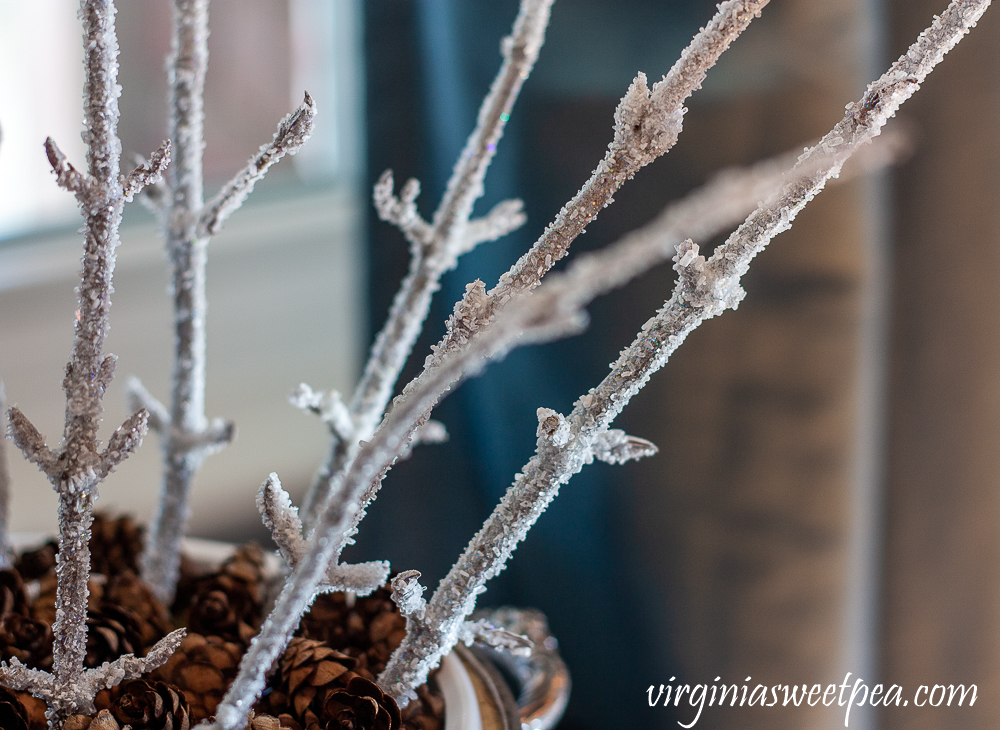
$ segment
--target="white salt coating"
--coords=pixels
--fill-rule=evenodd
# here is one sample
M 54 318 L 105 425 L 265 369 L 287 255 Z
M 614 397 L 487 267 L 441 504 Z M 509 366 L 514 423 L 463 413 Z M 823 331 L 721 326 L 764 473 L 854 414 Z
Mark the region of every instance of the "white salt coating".
M 173 5 L 172 46 L 167 65 L 170 115 L 167 128 L 174 149 L 174 163 L 168 170 L 166 183 L 148 187 L 144 201 L 156 209 L 163 224 L 167 250 L 172 266 L 172 291 L 175 320 L 175 346 L 170 405 L 167 409 L 137 382 L 129 389 L 131 400 L 144 403 L 155 415 L 154 424 L 161 440 L 164 463 L 164 479 L 141 563 L 142 576 L 162 601 L 171 602 L 179 574 L 181 540 L 188 514 L 188 499 L 194 476 L 205 458 L 233 441 L 235 425 L 222 419 L 208 419 L 205 410 L 206 331 L 206 271 L 208 238 L 219 231 L 229 216 L 235 212 L 274 163 L 287 154 L 295 154 L 312 133 L 316 108 L 307 93 L 301 106 L 281 121 L 273 138 L 206 205 L 203 199 L 204 85 L 208 59 L 208 0 L 176 0 Z
M 302 523 L 289 495 L 282 487 L 277 474 L 272 473 L 262 485 L 257 495 L 257 506 L 265 526 L 269 529 L 283 559 L 293 569 L 300 563 L 307 547 L 307 542 L 302 536 Z M 387 561 L 373 561 L 359 564 L 340 564 L 333 562 L 328 566 L 324 580 L 318 587 L 319 592 L 348 591 L 358 596 L 366 596 L 386 583 L 391 568 Z

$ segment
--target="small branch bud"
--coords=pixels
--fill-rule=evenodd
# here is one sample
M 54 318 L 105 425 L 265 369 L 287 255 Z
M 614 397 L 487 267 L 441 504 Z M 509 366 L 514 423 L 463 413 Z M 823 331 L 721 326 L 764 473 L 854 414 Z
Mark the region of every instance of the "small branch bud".
M 611 464 L 620 464 L 630 461 L 658 454 L 658 448 L 648 440 L 628 435 L 624 431 L 617 429 L 609 429 L 597 437 L 591 449 L 593 456 L 599 460 Z
M 149 161 L 140 163 L 125 179 L 123 183 L 123 191 L 126 201 L 131 202 L 134 196 L 148 186 L 156 185 L 162 181 L 163 174 L 170 162 L 172 149 L 170 141 L 166 139 L 153 154 Z
M 68 163 L 65 156 L 51 137 L 45 140 L 45 148 L 48 160 L 56 176 L 57 182 L 63 188 L 73 193 L 83 203 L 89 192 L 89 182 L 86 176 L 75 169 L 72 164 Z
M 426 589 L 419 582 L 420 572 L 415 570 L 408 570 L 401 573 L 391 580 L 392 598 L 399 608 L 403 615 L 409 617 L 422 618 L 426 606 L 426 602 L 422 595 Z
M 148 430 L 148 413 L 145 409 L 141 409 L 128 418 L 114 433 L 101 457 L 100 463 L 95 470 L 101 479 L 105 477 L 111 472 L 134 451 L 141 446 L 142 440 Z

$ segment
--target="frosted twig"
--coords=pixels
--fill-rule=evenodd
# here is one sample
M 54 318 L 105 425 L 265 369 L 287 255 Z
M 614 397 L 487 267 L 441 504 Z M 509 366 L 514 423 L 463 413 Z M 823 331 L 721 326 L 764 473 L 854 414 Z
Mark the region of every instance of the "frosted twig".
M 13 555 L 9 538 L 9 514 L 11 483 L 9 468 L 7 460 L 6 437 L 6 428 L 0 434 L 0 569 L 11 567 Z M 3 382 L 0 380 L 0 419 L 6 418 L 6 396 Z
M 35 696 L 45 700 L 49 708 L 46 714 L 50 728 L 61 728 L 63 719 L 72 714 L 90 714 L 95 711 L 94 699 L 99 691 L 112 688 L 124 681 L 137 678 L 164 664 L 180 645 L 185 634 L 185 629 L 178 629 L 157 642 L 144 657 L 136 657 L 131 654 L 124 655 L 111 662 L 106 662 L 100 667 L 84 670 L 73 684 L 60 682 L 57 676 L 44 671 L 26 668 L 17 658 L 11 658 L 9 664 L 0 663 L 0 683 L 14 690 L 31 692 Z
M 603 382 L 576 402 L 573 412 L 567 417 L 568 437 L 560 444 L 548 433 L 552 424 L 540 423 L 536 454 L 515 478 L 513 485 L 426 605 L 424 621 L 433 631 L 409 632 L 379 679 L 379 685 L 403 703 L 458 639 L 460 630 L 488 579 L 501 572 L 514 549 L 567 480 L 594 457 L 593 445 L 631 398 L 699 323 L 737 305 L 744 295 L 739 283 L 752 258 L 777 234 L 789 228 L 796 214 L 818 193 L 852 153 L 872 139 L 903 102 L 912 95 L 929 72 L 981 17 L 991 0 L 954 0 L 946 11 L 880 79 L 871 84 L 860 102 L 849 104 L 844 119 L 815 146 L 802 155 L 793 173 L 793 179 L 766 200 L 706 262 L 691 241 L 679 246 L 674 259 L 679 275 L 673 296 L 618 359 Z
M 327 503 L 295 571 L 285 585 L 255 644 L 250 648 L 223 703 L 226 720 L 219 713 L 220 727 L 231 728 L 249 708 L 255 695 L 263 688 L 264 670 L 280 652 L 316 594 L 328 566 L 348 540 L 357 515 L 407 441 L 439 399 L 457 380 L 481 367 L 487 359 L 502 352 L 521 336 L 520 343 L 551 338 L 581 328 L 581 296 L 574 292 L 574 285 L 560 285 L 558 277 L 516 307 L 511 307 L 463 349 L 448 354 L 406 397 L 398 400 L 370 441 L 364 444 L 345 477 L 342 488 Z M 699 232 L 714 232 L 720 226 L 738 219 L 778 183 L 781 175 L 769 165 L 770 175 L 761 175 L 758 170 L 747 175 L 755 184 L 736 185 L 734 175 L 716 182 L 710 192 L 704 192 L 673 206 L 666 220 L 674 225 L 691 224 Z M 632 255 L 621 257 L 623 245 L 602 253 L 600 264 L 573 267 L 591 275 L 622 257 L 634 276 L 639 270 Z M 681 238 L 678 233 L 669 231 L 648 246 L 665 258 Z M 588 289 L 591 297 L 607 289 L 607 276 L 602 272 Z M 570 303 L 561 303 L 546 292 L 560 292 Z M 657 260 L 655 256 L 645 255 L 647 267 Z M 456 633 L 461 627 L 460 621 L 449 628 Z M 698 219 L 700 215 L 708 215 L 710 222 Z
M 282 487 L 277 475 L 272 473 L 262 485 L 257 495 L 257 506 L 265 526 L 270 532 L 285 562 L 293 569 L 297 567 L 306 551 L 307 543 L 302 536 L 302 523 L 289 495 Z M 317 589 L 322 592 L 339 591 L 349 591 L 359 596 L 368 595 L 385 584 L 390 572 L 388 561 L 373 561 L 359 564 L 340 564 L 333 562 L 328 566 L 324 580 Z
M 749 25 L 769 0 L 729 0 L 720 4 L 714 17 L 694 38 L 665 77 L 648 89 L 645 75 L 640 72 L 621 100 L 615 113 L 614 137 L 605 156 L 581 190 L 568 202 L 535 243 L 487 294 L 488 300 L 472 301 L 467 295 L 449 319 L 447 333 L 424 368 L 432 366 L 447 352 L 462 346 L 475 331 L 491 319 L 512 299 L 534 288 L 549 269 L 566 254 L 570 245 L 603 208 L 612 202 L 614 193 L 641 168 L 667 152 L 675 143 L 681 131 L 685 100 L 699 88 L 708 71 L 731 44 Z
M 73 349 L 63 382 L 67 400 L 63 439 L 57 452 L 49 449 L 40 433 L 16 407 L 9 411 L 11 436 L 27 458 L 38 465 L 55 487 L 59 498 L 59 536 L 52 678 L 47 680 L 12 663 L 1 675 L 12 684 L 33 685 L 37 695 L 48 685 L 49 728 L 59 728 L 68 714 L 93 705 L 94 688 L 82 666 L 86 652 L 86 619 L 90 565 L 89 537 L 98 483 L 141 442 L 147 416 L 141 411 L 128 419 L 109 441 L 106 451 L 99 453 L 97 435 L 103 409 L 102 397 L 114 374 L 115 358 L 102 353 L 108 329 L 116 246 L 125 198 L 120 171 L 121 144 L 117 135 L 118 109 L 117 59 L 118 45 L 114 28 L 114 7 L 110 0 L 82 0 L 85 55 L 84 116 L 88 175 L 77 173 L 51 140 L 45 145 L 60 185 L 74 191 L 84 215 L 85 243 Z
M 393 194 L 392 172 L 385 172 L 373 190 L 378 215 L 400 227 L 410 242 L 412 257 L 409 271 L 393 301 L 387 321 L 376 338 L 362 376 L 349 405 L 356 429 L 347 443 L 335 441 L 303 504 L 307 531 L 357 451 L 358 441 L 369 439 L 385 411 L 400 372 L 417 339 L 443 274 L 455 266 L 458 256 L 470 250 L 476 244 L 502 235 L 525 222 L 518 201 L 499 205 L 482 221 L 470 221 L 473 205 L 482 194 L 485 175 L 523 83 L 533 67 L 543 43 L 553 0 L 522 0 L 511 34 L 501 44 L 503 63 L 479 111 L 476 126 L 467 141 L 431 222 L 424 221 L 416 211 L 415 200 L 420 191 L 417 180 L 407 181 L 398 198 Z
M 172 291 L 175 316 L 175 349 L 170 406 L 169 411 L 137 383 L 130 387 L 130 398 L 149 407 L 153 426 L 160 434 L 164 459 L 164 481 L 142 559 L 142 577 L 165 602 L 172 600 L 178 576 L 181 541 L 186 520 L 189 494 L 195 474 L 206 456 L 225 447 L 236 436 L 233 423 L 220 419 L 209 420 L 205 414 L 206 268 L 208 239 L 243 202 L 268 169 L 285 154 L 294 154 L 312 132 L 315 107 L 307 93 L 303 105 L 280 122 L 276 134 L 206 207 L 203 200 L 204 85 L 208 56 L 208 0 L 173 0 L 172 50 L 168 60 L 169 90 L 169 136 L 174 142 L 174 165 L 169 169 L 165 190 L 152 189 L 151 200 L 164 200 L 162 213 L 167 247 L 172 266 Z
M 265 175 L 268 169 L 286 154 L 294 155 L 310 137 L 314 128 L 315 104 L 309 94 L 305 93 L 303 103 L 280 122 L 272 141 L 262 146 L 258 152 L 241 171 L 236 174 L 205 207 L 201 214 L 197 234 L 203 238 L 218 233 L 229 216 L 239 208 L 256 185 Z
M 506 650 L 515 655 L 530 655 L 534 643 L 526 636 L 493 626 L 485 618 L 474 621 L 465 621 L 459 632 L 459 640 L 468 646 L 475 642 L 479 642 L 494 648 Z
M 163 174 L 170 162 L 171 146 L 169 140 L 164 142 L 153 155 L 150 160 L 141 162 L 125 179 L 123 183 L 123 191 L 126 202 L 131 202 L 134 196 L 143 191 L 146 187 L 156 185 L 162 181 Z
M 566 254 L 571 243 L 597 215 L 599 211 L 613 201 L 612 195 L 640 168 L 670 149 L 680 133 L 685 101 L 700 86 L 708 71 L 728 47 L 747 27 L 769 0 L 729 0 L 720 5 L 714 17 L 695 37 L 666 76 L 649 91 L 643 73 L 636 78 L 616 110 L 614 136 L 607 153 L 590 178 L 533 245 L 488 293 L 481 283 L 469 289 L 448 320 L 446 335 L 425 362 L 423 372 L 403 390 L 404 398 L 426 378 L 446 354 L 462 348 L 477 331 L 489 323 L 509 302 L 534 288 L 549 269 Z M 317 481 L 326 485 L 326 492 L 331 493 L 352 454 L 342 447 L 333 450 Z M 377 488 L 368 491 L 348 535 L 353 534 Z M 314 510 L 318 508 L 316 502 L 306 502 Z

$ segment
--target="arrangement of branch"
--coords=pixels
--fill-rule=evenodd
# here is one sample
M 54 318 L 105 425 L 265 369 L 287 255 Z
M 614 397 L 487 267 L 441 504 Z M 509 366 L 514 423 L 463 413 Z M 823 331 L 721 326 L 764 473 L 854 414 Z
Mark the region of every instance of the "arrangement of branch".
M 302 105 L 280 122 L 274 137 L 206 205 L 203 200 L 204 87 L 208 58 L 208 0 L 173 0 L 172 49 L 167 64 L 169 80 L 169 111 L 168 135 L 174 143 L 174 160 L 165 181 L 147 189 L 144 201 L 158 214 L 164 227 L 167 250 L 173 268 L 171 286 L 173 296 L 175 344 L 170 408 L 156 400 L 135 377 L 128 384 L 131 407 L 149 412 L 149 426 L 160 435 L 164 465 L 164 477 L 158 507 L 152 521 L 142 561 L 142 577 L 167 604 L 172 600 L 179 574 L 181 540 L 185 531 L 190 491 L 194 476 L 206 456 L 225 447 L 235 437 L 234 423 L 205 417 L 206 319 L 206 280 L 207 246 L 211 236 L 219 232 L 230 215 L 237 210 L 270 167 L 286 154 L 294 155 L 312 133 L 316 108 L 307 92 Z
M 8 411 L 10 436 L 23 455 L 47 476 L 59 496 L 58 579 L 52 673 L 28 669 L 15 660 L 0 666 L 0 682 L 13 689 L 28 690 L 47 701 L 49 726 L 58 729 L 71 713 L 92 711 L 95 693 L 157 667 L 177 648 L 185 631 L 179 629 L 159 642 L 143 660 L 128 654 L 99 668 L 85 670 L 87 601 L 90 570 L 89 532 L 99 483 L 140 445 L 147 428 L 148 412 L 139 409 L 118 428 L 101 451 L 97 433 L 103 410 L 102 397 L 114 374 L 116 358 L 103 352 L 108 325 L 115 258 L 124 201 L 159 179 L 170 158 L 170 145 L 166 142 L 151 159 L 124 178 L 120 174 L 121 143 L 117 135 L 118 109 L 117 63 L 118 45 L 114 27 L 114 5 L 108 0 L 86 0 L 81 4 L 85 43 L 84 140 L 87 145 L 87 173 L 74 169 L 50 138 L 44 146 L 59 185 L 75 195 L 84 218 L 84 254 L 73 347 L 63 383 L 66 399 L 66 415 L 62 443 L 54 450 L 17 406 Z
M 390 467 L 417 443 L 445 437 L 430 412 L 451 388 L 512 348 L 565 336 L 585 327 L 587 303 L 671 257 L 679 276 L 672 296 L 620 355 L 606 379 L 578 399 L 568 416 L 539 407 L 536 453 L 428 601 L 416 571 L 403 571 L 392 580 L 393 597 L 407 621 L 407 634 L 377 682 L 402 707 L 455 643 L 480 640 L 519 652 L 531 642 L 469 618 L 487 580 L 498 574 L 562 484 L 595 459 L 615 464 L 655 454 L 654 444 L 609 427 L 615 417 L 696 326 L 742 301 L 741 279 L 756 256 L 882 127 L 985 11 L 991 0 L 955 0 L 817 145 L 804 152 L 787 173 L 782 160 L 726 174 L 669 207 L 654 222 L 601 251 L 581 257 L 561 273 L 542 278 L 634 172 L 666 152 L 680 133 L 685 100 L 768 0 L 727 0 L 662 80 L 649 87 L 640 73 L 616 108 L 613 141 L 589 180 L 491 291 L 479 280 L 469 284 L 423 370 L 385 410 L 444 272 L 476 244 L 500 236 L 525 222 L 519 201 L 503 202 L 483 219 L 471 220 L 471 212 L 513 104 L 542 44 L 553 0 L 523 0 L 511 37 L 503 42 L 503 62 L 438 209 L 429 223 L 416 213 L 417 182 L 410 180 L 396 196 L 390 172 L 377 183 L 374 196 L 380 216 L 400 228 L 411 245 L 412 264 L 349 406 L 334 392 L 318 393 L 303 385 L 292 400 L 319 415 L 331 431 L 332 448 L 300 516 L 273 473 L 258 492 L 258 507 L 284 558 L 293 569 L 208 728 L 242 729 L 271 668 L 319 591 L 340 589 L 364 594 L 385 583 L 390 568 L 384 561 L 348 566 L 338 562 Z M 144 561 L 144 579 L 164 598 L 173 595 L 189 486 L 203 458 L 232 439 L 233 426 L 204 416 L 205 316 L 204 280 L 207 243 L 275 161 L 298 150 L 311 133 L 315 109 L 310 98 L 280 123 L 275 137 L 206 205 L 202 198 L 202 101 L 207 53 L 207 0 L 175 0 L 170 74 L 172 139 L 128 176 L 119 175 L 117 48 L 112 0 L 82 0 L 86 55 L 85 111 L 88 172 L 80 173 L 49 139 L 45 148 L 59 184 L 76 195 L 85 221 L 85 243 L 74 346 L 64 381 L 67 402 L 63 441 L 54 450 L 16 406 L 8 411 L 9 431 L 19 450 L 49 478 L 59 495 L 59 552 L 53 672 L 30 669 L 15 660 L 0 666 L 0 684 L 45 698 L 50 729 L 61 728 L 68 715 L 93 711 L 96 692 L 161 665 L 179 645 L 184 629 L 168 634 L 143 659 L 127 655 L 96 669 L 84 669 L 90 525 L 98 484 L 140 444 L 148 424 L 161 434 L 166 478 Z M 172 264 L 177 343 L 171 406 L 162 405 L 135 380 L 130 389 L 136 410 L 100 450 L 97 435 L 104 391 L 114 375 L 115 357 L 104 355 L 116 245 L 124 203 L 141 192 L 163 219 Z M 706 240 L 751 212 L 707 261 L 693 239 Z M 166 183 L 160 181 L 173 150 L 176 160 Z M 7 481 L 0 454 L 0 501 Z

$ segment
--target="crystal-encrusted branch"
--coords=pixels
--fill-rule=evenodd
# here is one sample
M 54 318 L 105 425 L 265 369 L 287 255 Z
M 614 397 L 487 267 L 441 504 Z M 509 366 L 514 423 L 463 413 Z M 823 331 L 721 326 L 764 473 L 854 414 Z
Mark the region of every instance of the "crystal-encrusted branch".
M 73 349 L 63 382 L 67 403 L 62 443 L 55 450 L 48 447 L 43 436 L 16 407 L 8 412 L 10 435 L 27 459 L 38 465 L 55 487 L 59 498 L 59 535 L 52 675 L 45 676 L 13 664 L 0 672 L 0 680 L 11 686 L 29 686 L 48 701 L 49 728 L 59 728 L 68 714 L 91 707 L 96 686 L 83 666 L 86 649 L 86 620 L 90 563 L 89 538 L 98 483 L 139 445 L 146 430 L 146 411 L 136 412 L 114 434 L 103 452 L 96 436 L 103 411 L 103 395 L 114 374 L 115 357 L 103 353 L 111 305 L 112 279 L 127 182 L 120 175 L 120 142 L 117 135 L 118 107 L 117 61 L 118 46 L 114 25 L 115 8 L 109 0 L 83 0 L 81 7 L 85 43 L 84 140 L 87 146 L 87 174 L 81 173 L 68 163 L 53 141 L 46 141 L 46 150 L 59 184 L 75 194 L 84 217 L 84 251 Z M 165 163 L 166 150 L 149 174 L 153 178 Z
M 258 491 L 257 506 L 265 526 L 269 529 L 282 557 L 293 570 L 298 566 L 308 546 L 302 535 L 302 523 L 289 495 L 282 487 L 277 475 L 272 473 Z M 349 591 L 359 596 L 367 595 L 385 584 L 390 572 L 388 561 L 373 561 L 365 563 L 349 565 L 332 564 L 328 567 L 323 581 L 317 589 L 322 592 L 337 591 Z
M 502 42 L 503 64 L 479 110 L 477 125 L 467 140 L 431 223 L 421 218 L 414 203 L 421 187 L 412 179 L 404 185 L 398 197 L 394 194 L 392 172 L 386 171 L 374 188 L 374 202 L 381 218 L 398 226 L 410 242 L 411 267 L 394 300 L 387 321 L 376 338 L 362 376 L 349 406 L 354 430 L 345 442 L 335 434 L 330 452 L 303 504 L 306 529 L 310 528 L 316 516 L 357 451 L 358 442 L 369 438 L 385 412 L 400 372 L 417 339 L 442 275 L 455 266 L 458 258 L 479 243 L 495 239 L 522 225 L 525 220 L 520 201 L 507 201 L 496 206 L 485 218 L 470 221 L 473 205 L 482 194 L 485 175 L 523 83 L 533 67 L 543 43 L 553 0 L 522 0 L 511 34 Z
M 554 222 L 550 224 L 528 252 L 521 257 L 488 293 L 482 284 L 471 285 L 449 319 L 445 336 L 425 362 L 423 372 L 402 390 L 405 397 L 425 379 L 446 354 L 463 348 L 479 330 L 489 324 L 508 303 L 534 288 L 549 269 L 566 254 L 570 245 L 602 208 L 613 202 L 613 195 L 638 169 L 670 150 L 680 133 L 685 101 L 700 86 L 708 71 L 731 44 L 749 25 L 769 0 L 730 0 L 722 3 L 709 23 L 696 35 L 666 76 L 649 90 L 643 73 L 638 76 L 620 102 L 615 114 L 614 136 L 607 153 L 584 186 L 562 209 Z M 344 540 L 350 539 L 377 489 L 376 485 L 366 492 L 363 504 Z M 325 470 L 320 473 L 332 486 L 338 477 Z M 334 552 L 338 557 L 346 543 Z M 348 462 L 342 446 L 343 464 Z
M 9 664 L 0 662 L 0 683 L 14 690 L 31 692 L 35 696 L 45 700 L 49 708 L 46 714 L 49 721 L 49 728 L 62 728 L 62 720 L 72 714 L 92 714 L 95 710 L 94 699 L 99 691 L 114 687 L 124 681 L 138 678 L 164 664 L 180 645 L 185 635 L 185 629 L 177 629 L 157 642 L 143 658 L 128 653 L 111 662 L 106 662 L 100 667 L 84 670 L 73 683 L 61 682 L 57 675 L 26 667 L 15 657 L 11 658 Z
M 881 78 L 872 84 L 859 102 L 850 104 L 843 120 L 815 146 L 802 155 L 797 166 L 799 174 L 758 208 L 708 261 L 698 254 L 698 247 L 689 241 L 678 247 L 674 262 L 679 275 L 674 294 L 612 366 L 612 371 L 599 386 L 577 400 L 573 412 L 556 426 L 566 439 L 554 440 L 548 412 L 539 421 L 537 453 L 522 470 L 499 505 L 444 580 L 424 609 L 427 632 L 409 632 L 379 679 L 379 685 L 403 702 L 456 641 L 487 580 L 501 572 L 513 551 L 565 482 L 593 458 L 594 448 L 612 420 L 699 323 L 737 305 L 744 295 L 739 283 L 751 260 L 774 236 L 790 227 L 793 218 L 839 171 L 845 159 L 875 136 L 942 58 L 972 28 L 989 5 L 989 0 L 956 0 Z
M 169 86 L 169 135 L 173 141 L 175 160 L 165 185 L 148 187 L 145 200 L 161 213 L 172 271 L 171 286 L 175 316 L 175 349 L 170 406 L 164 406 L 134 379 L 129 386 L 130 403 L 145 406 L 152 416 L 150 424 L 159 433 L 164 459 L 164 481 L 142 560 L 142 576 L 164 602 L 172 599 L 178 575 L 181 542 L 187 517 L 189 493 L 195 474 L 206 456 L 225 447 L 235 436 L 234 424 L 221 419 L 209 420 L 205 414 L 206 322 L 206 267 L 209 236 L 219 231 L 227 218 L 237 210 L 267 170 L 285 154 L 294 154 L 311 134 L 316 107 L 307 93 L 303 105 L 280 122 L 273 140 L 264 146 L 207 206 L 203 202 L 204 84 L 208 58 L 208 0 L 174 0 L 172 49 L 168 62 Z M 138 171 L 156 168 L 156 155 Z
M 473 373 L 487 361 L 515 344 L 550 339 L 581 328 L 581 307 L 594 296 L 635 275 L 651 265 L 669 255 L 683 236 L 672 227 L 690 225 L 697 235 L 709 235 L 742 217 L 754 204 L 777 186 L 781 175 L 771 164 L 764 175 L 759 169 L 743 176 L 723 177 L 707 189 L 675 205 L 663 217 L 665 229 L 642 239 L 642 252 L 633 251 L 639 244 L 626 242 L 599 254 L 592 254 L 571 268 L 579 274 L 559 277 L 508 309 L 460 350 L 450 353 L 404 398 L 400 398 L 369 441 L 364 444 L 345 477 L 342 489 L 331 497 L 289 581 L 285 585 L 255 644 L 250 648 L 241 663 L 239 673 L 218 710 L 218 728 L 236 728 L 264 684 L 264 672 L 282 650 L 324 580 L 337 550 L 343 545 L 366 495 L 405 449 L 407 441 L 442 395 L 464 376 Z M 286 497 L 273 493 L 266 496 L 265 519 L 285 544 L 294 544 L 298 525 Z M 623 267 L 621 273 L 609 278 L 607 268 Z M 265 493 L 273 490 L 273 483 L 265 483 Z
M 220 191 L 206 206 L 200 217 L 198 235 L 204 237 L 218 233 L 229 216 L 239 208 L 259 181 L 264 177 L 269 168 L 287 154 L 294 155 L 310 137 L 313 131 L 316 106 L 309 94 L 305 93 L 303 103 L 281 121 L 271 142 L 263 145 L 255 156 Z

